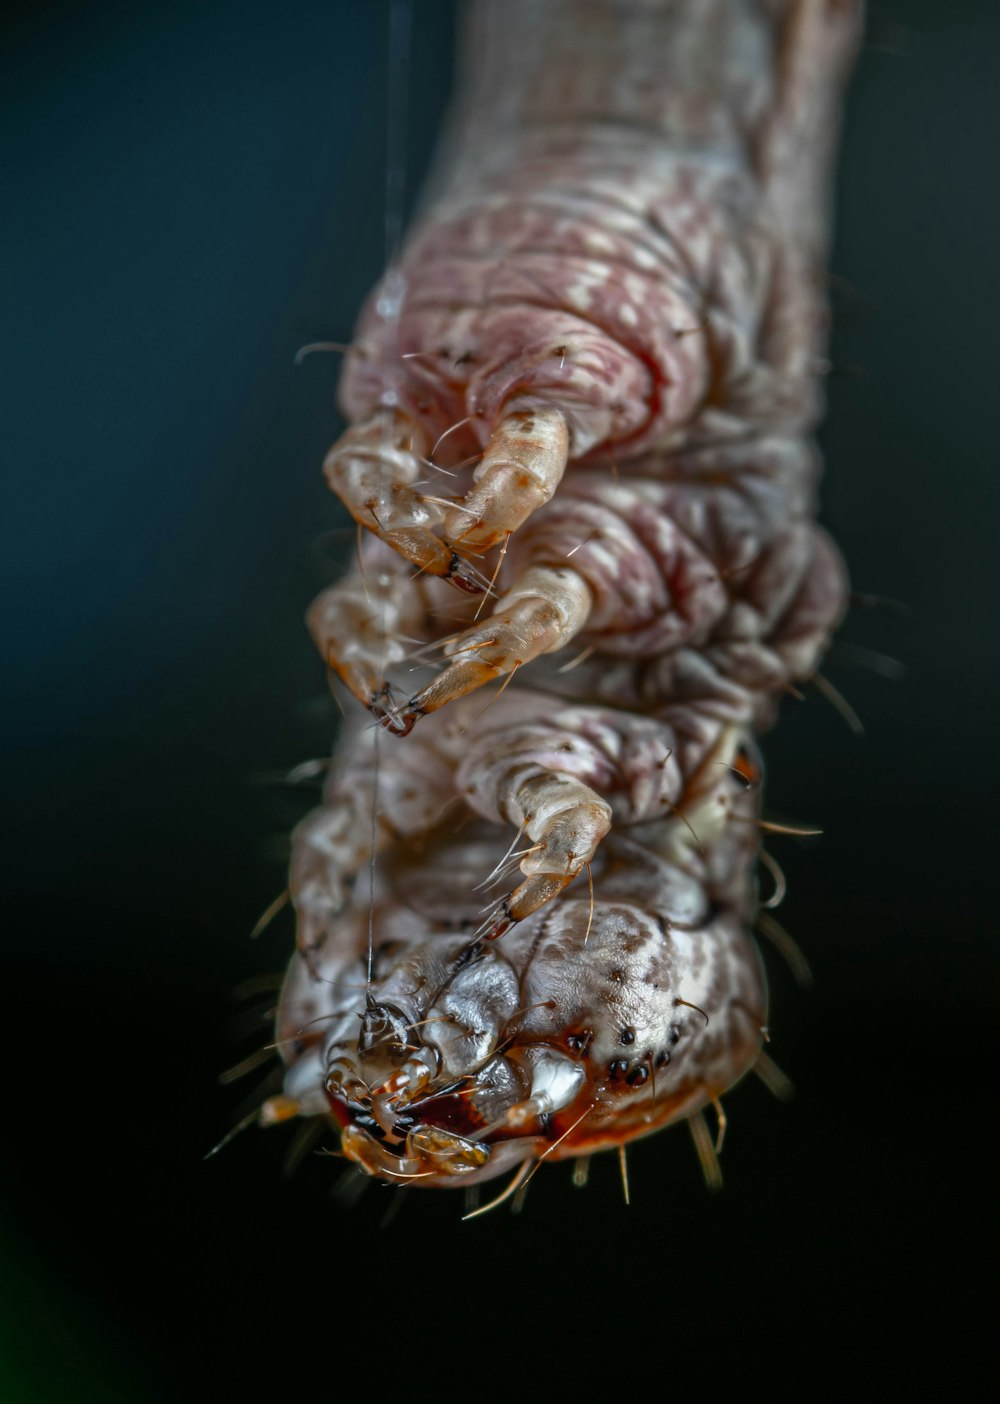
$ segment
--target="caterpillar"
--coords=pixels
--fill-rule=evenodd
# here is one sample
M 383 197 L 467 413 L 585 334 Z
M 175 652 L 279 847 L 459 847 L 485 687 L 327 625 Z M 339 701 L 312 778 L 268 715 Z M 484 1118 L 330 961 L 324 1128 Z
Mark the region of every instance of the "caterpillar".
M 819 417 L 828 193 L 840 98 L 859 37 L 860 5 L 843 0 L 475 0 L 467 15 L 464 68 L 435 197 L 364 310 L 345 361 L 339 396 L 349 426 L 324 463 L 325 479 L 359 524 L 358 565 L 312 604 L 308 625 L 331 674 L 354 696 L 318 808 L 295 829 L 289 886 L 298 939 L 277 1012 L 285 1090 L 264 1103 L 263 1122 L 312 1117 L 337 1129 L 341 1153 L 372 1177 L 426 1187 L 468 1186 L 512 1171 L 511 1193 L 545 1161 L 581 1159 L 687 1119 L 710 1179 L 717 1171 L 703 1110 L 718 1099 L 758 1061 L 767 1025 L 766 984 L 753 938 L 762 819 L 758 734 L 773 722 L 782 693 L 814 675 L 847 598 L 844 566 L 815 518 L 819 463 L 809 435 Z

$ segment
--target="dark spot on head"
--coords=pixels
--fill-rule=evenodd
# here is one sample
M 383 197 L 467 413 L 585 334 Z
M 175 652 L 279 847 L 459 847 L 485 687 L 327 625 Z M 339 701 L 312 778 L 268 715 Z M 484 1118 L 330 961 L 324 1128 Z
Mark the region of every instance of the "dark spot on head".
M 624 978 L 623 970 L 616 968 L 608 972 L 608 977 L 610 981 L 618 983 L 622 982 Z
M 577 1056 L 582 1058 L 587 1056 L 594 1036 L 593 1030 L 588 1029 L 578 1032 L 567 1034 L 566 1043 L 568 1051 Z
M 668 1042 L 670 1047 L 675 1046 L 679 1041 L 681 1037 L 681 1029 L 676 1025 L 671 1025 L 668 1035 Z
M 630 1068 L 630 1064 L 627 1059 L 621 1058 L 613 1060 L 609 1065 L 608 1071 L 612 1080 L 617 1081 L 626 1078 Z
M 626 1026 L 621 1031 L 619 1037 L 619 1042 L 623 1045 L 627 1046 L 633 1044 L 636 1038 L 636 1031 L 634 1027 L 630 1026 Z
M 656 1055 L 654 1059 L 654 1065 L 657 1067 L 662 1067 L 670 1062 L 670 1054 L 665 1050 L 661 1050 Z
M 640 1065 L 633 1070 L 627 1077 L 627 1081 L 630 1086 L 641 1086 L 649 1079 L 649 1071 L 648 1067 L 644 1065 Z

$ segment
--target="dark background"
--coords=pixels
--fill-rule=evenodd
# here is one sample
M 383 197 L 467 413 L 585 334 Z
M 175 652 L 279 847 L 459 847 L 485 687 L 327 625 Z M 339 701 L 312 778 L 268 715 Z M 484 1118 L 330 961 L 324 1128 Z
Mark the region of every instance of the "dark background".
M 793 703 L 767 744 L 771 806 L 826 829 L 819 845 L 775 841 L 791 887 L 782 915 L 813 963 L 817 984 L 803 993 L 772 959 L 772 1052 L 799 1088 L 787 1106 L 749 1082 L 729 1097 L 724 1193 L 708 1195 L 682 1128 L 631 1151 L 632 1208 L 623 1206 L 613 1157 L 595 1162 L 588 1190 L 573 1191 L 565 1165 L 536 1177 L 523 1212 L 462 1224 L 460 1195 L 412 1192 L 388 1227 L 379 1226 L 396 1193 L 373 1186 L 353 1210 L 330 1200 L 340 1163 L 315 1157 L 281 1179 L 288 1134 L 248 1132 L 210 1162 L 201 1157 L 235 1119 L 243 1094 L 215 1077 L 255 1046 L 231 993 L 246 978 L 281 970 L 292 942 L 286 917 L 253 945 L 246 933 L 282 884 L 287 831 L 312 799 L 265 783 L 285 767 L 328 750 L 337 719 L 300 618 L 352 543 L 318 468 L 336 432 L 334 356 L 292 363 L 303 342 L 348 339 L 356 309 L 383 265 L 386 5 L 313 1 L 32 5 L 4 20 L 5 388 L 4 598 L 9 607 L 4 731 L 7 1005 L 4 1336 L 0 1400 L 176 1400 L 211 1392 L 302 1400 L 345 1391 L 356 1368 L 379 1395 L 515 1388 L 534 1345 L 547 1364 L 534 1389 L 557 1393 L 604 1359 L 628 1392 L 649 1368 L 669 1395 L 682 1363 L 719 1388 L 729 1373 L 768 1387 L 795 1361 L 800 1388 L 864 1373 L 869 1385 L 948 1349 L 956 1388 L 970 1367 L 975 1276 L 990 1264 L 990 1064 L 993 1052 L 997 666 L 995 636 L 998 12 L 993 3 L 879 3 L 847 109 L 834 257 L 836 325 L 827 422 L 824 518 L 846 553 L 856 588 L 905 605 L 852 611 L 843 638 L 903 660 L 906 679 L 890 682 L 842 651 L 827 670 L 867 725 L 860 741 L 818 694 Z M 418 4 L 407 128 L 410 190 L 425 167 L 450 82 L 453 6 Z

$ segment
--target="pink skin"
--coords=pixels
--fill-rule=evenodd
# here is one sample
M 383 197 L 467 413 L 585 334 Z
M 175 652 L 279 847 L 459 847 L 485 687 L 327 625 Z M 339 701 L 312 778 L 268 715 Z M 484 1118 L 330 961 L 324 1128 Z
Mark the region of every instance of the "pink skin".
M 854 6 L 695 0 L 685 7 L 641 5 L 624 21 L 602 0 L 588 0 L 564 33 L 565 7 L 555 0 L 549 8 L 524 7 L 533 60 L 515 64 L 506 39 L 492 33 L 456 121 L 451 180 L 408 246 L 392 287 L 404 289 L 387 316 L 385 288 L 376 289 L 360 322 L 341 382 L 341 403 L 354 425 L 328 459 L 328 476 L 358 519 L 418 568 L 474 592 L 492 580 L 499 598 L 483 621 L 449 644 L 450 670 L 400 708 L 373 707 L 387 729 L 405 736 L 421 716 L 568 643 L 584 628 L 617 651 L 647 652 L 706 636 L 727 611 L 726 573 L 744 570 L 813 509 L 814 459 L 804 437 L 819 411 L 814 369 L 822 353 L 824 223 L 818 216 L 832 144 L 834 101 L 857 30 Z M 502 468 L 509 460 L 515 425 L 535 451 L 531 472 Z M 459 476 L 427 490 L 422 461 L 431 451 Z M 391 443 L 381 469 L 350 467 L 359 435 L 369 456 Z M 567 598 L 568 571 L 586 584 L 586 598 Z M 563 576 L 538 580 L 537 568 L 556 568 Z M 553 414 L 569 438 L 552 438 Z M 566 38 L 584 22 L 589 39 Z M 596 466 L 581 483 L 578 462 Z M 486 448 L 474 474 L 467 460 Z M 478 575 L 469 557 L 486 555 Z
M 590 1153 L 699 1112 L 756 1060 L 765 998 L 747 928 L 754 915 L 758 798 L 752 731 L 772 721 L 781 692 L 813 674 L 844 606 L 845 576 L 835 550 L 813 522 L 818 464 L 807 436 L 820 411 L 815 372 L 823 349 L 825 206 L 840 89 L 858 34 L 859 8 L 847 0 L 689 0 L 681 5 L 601 0 L 511 0 L 495 33 L 487 6 L 471 9 L 466 92 L 455 113 L 447 180 L 401 260 L 403 299 L 388 316 L 382 287 L 370 299 L 346 362 L 340 400 L 352 426 L 327 459 L 327 478 L 363 527 L 382 539 L 360 552 L 360 568 L 315 602 L 309 624 L 328 665 L 397 740 L 384 743 L 374 810 L 372 737 L 345 742 L 321 807 L 296 832 L 291 885 L 300 946 L 283 999 L 280 1032 L 289 1072 L 286 1095 L 268 1116 L 327 1114 L 343 1129 L 342 1150 L 369 1174 L 435 1185 L 487 1177 L 527 1159 Z M 653 964 L 621 962 L 624 1001 L 643 1011 L 650 1059 L 670 1034 L 673 1000 L 645 1002 L 661 959 L 712 1006 L 683 1076 L 663 1075 L 637 1112 L 639 1082 L 624 1093 L 611 1051 L 622 1012 L 592 954 L 625 939 L 618 916 L 630 893 L 646 893 L 641 939 Z M 376 833 L 375 945 L 384 947 L 366 989 L 368 902 L 352 892 Z M 575 1023 L 583 1006 L 604 1061 L 582 1070 Z M 491 714 L 465 694 L 525 669 Z M 684 891 L 702 914 L 699 939 L 678 954 Z M 465 1002 L 446 1016 L 420 993 L 455 983 Z M 475 889 L 498 861 L 500 892 L 484 917 Z M 445 668 L 413 694 L 404 668 L 444 659 Z M 594 903 L 580 897 L 581 874 L 594 863 Z M 464 1047 L 476 1029 L 493 1031 L 485 1052 Z M 429 455 L 456 477 L 435 478 Z M 555 657 L 573 640 L 581 658 Z
M 705 406 L 758 423 L 810 424 L 817 410 L 812 367 L 823 334 L 822 287 L 827 169 L 836 127 L 831 110 L 857 36 L 857 6 L 698 0 L 681 7 L 646 5 L 625 19 L 603 0 L 533 6 L 520 0 L 498 30 L 483 11 L 472 15 L 467 53 L 468 89 L 456 108 L 445 191 L 409 241 L 401 267 L 405 293 L 400 317 L 382 317 L 382 289 L 375 289 L 359 325 L 339 392 L 345 413 L 356 422 L 384 403 L 389 389 L 431 441 L 470 416 L 468 437 L 482 444 L 512 400 L 545 401 L 568 414 L 572 435 L 571 457 L 629 458 L 687 435 Z

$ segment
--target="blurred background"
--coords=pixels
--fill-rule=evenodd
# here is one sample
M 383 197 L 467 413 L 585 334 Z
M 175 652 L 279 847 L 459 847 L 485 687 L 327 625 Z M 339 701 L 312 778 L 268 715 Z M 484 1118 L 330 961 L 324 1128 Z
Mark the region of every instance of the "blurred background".
M 335 355 L 292 362 L 304 342 L 348 339 L 361 299 L 383 268 L 387 7 L 381 0 L 152 0 L 144 5 L 95 1 L 8 7 L 3 22 L 5 601 L 4 807 L 7 1105 L 0 1400 L 177 1400 L 214 1390 L 302 1399 L 365 1371 L 372 1389 L 512 1380 L 531 1342 L 542 1348 L 553 1390 L 600 1354 L 629 1380 L 649 1368 L 669 1390 L 682 1355 L 718 1385 L 729 1371 L 770 1384 L 805 1354 L 801 1383 L 855 1371 L 865 1349 L 877 1349 L 887 1376 L 951 1343 L 956 1388 L 972 1360 L 961 1343 L 976 1290 L 966 1256 L 987 1264 L 991 1060 L 996 1001 L 994 810 L 998 689 L 995 625 L 998 134 L 1000 13 L 990 0 L 878 0 L 849 99 L 839 183 L 824 513 L 861 593 L 897 603 L 855 608 L 827 672 L 865 722 L 859 739 L 819 694 L 793 702 L 766 743 L 771 808 L 825 829 L 820 843 L 774 842 L 791 887 L 781 916 L 813 964 L 816 985 L 804 992 L 770 956 L 772 1053 L 798 1090 L 784 1106 L 751 1081 L 729 1096 L 724 1192 L 708 1195 L 683 1128 L 631 1151 L 632 1207 L 624 1208 L 614 1157 L 596 1162 L 586 1191 L 572 1190 L 567 1165 L 537 1176 L 523 1211 L 461 1224 L 461 1195 L 413 1192 L 382 1227 L 397 1192 L 374 1187 L 351 1209 L 330 1198 L 340 1162 L 314 1157 L 283 1179 L 288 1133 L 249 1131 L 205 1163 L 256 1084 L 219 1087 L 218 1074 L 263 1041 L 265 996 L 239 1001 L 239 985 L 281 971 L 292 945 L 287 913 L 255 943 L 247 933 L 283 884 L 288 831 L 314 798 L 272 783 L 294 763 L 329 752 L 337 718 L 301 615 L 354 545 L 318 469 L 337 431 Z M 406 129 L 408 201 L 424 173 L 451 82 L 454 5 L 430 0 L 416 5 Z

